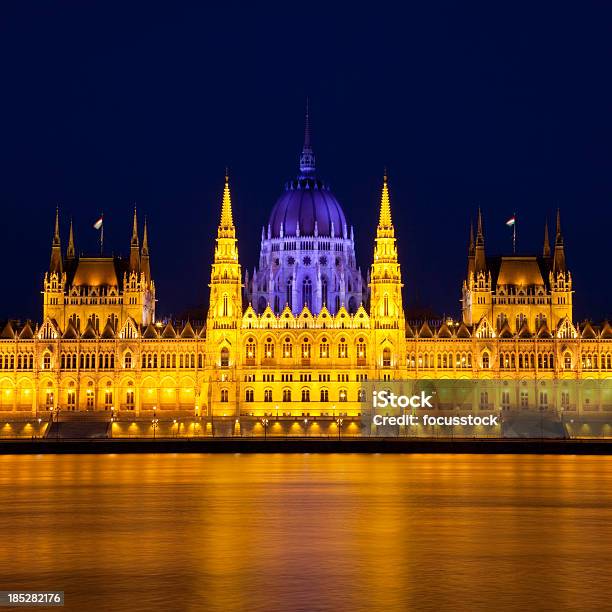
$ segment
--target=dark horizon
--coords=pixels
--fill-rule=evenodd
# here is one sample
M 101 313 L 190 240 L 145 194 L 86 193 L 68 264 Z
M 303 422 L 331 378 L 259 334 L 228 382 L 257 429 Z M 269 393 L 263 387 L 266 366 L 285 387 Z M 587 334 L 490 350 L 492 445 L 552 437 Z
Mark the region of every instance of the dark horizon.
M 229 167 L 242 270 L 257 263 L 260 233 L 285 182 L 296 174 L 302 141 L 305 98 L 310 97 L 313 140 L 319 177 L 330 184 L 355 230 L 357 256 L 364 275 L 370 265 L 384 168 L 389 170 L 392 208 L 403 275 L 405 304 L 457 316 L 466 268 L 470 218 L 483 208 L 487 255 L 512 253 L 511 233 L 504 221 L 517 213 L 518 254 L 541 254 L 545 218 L 553 236 L 556 208 L 560 208 L 568 265 L 574 281 L 574 319 L 599 321 L 612 315 L 612 287 L 602 281 L 608 241 L 607 223 L 612 197 L 612 87 L 606 78 L 611 57 L 610 7 L 583 5 L 578 13 L 564 6 L 519 8 L 444 6 L 359 10 L 311 6 L 305 14 L 297 7 L 196 6 L 177 9 L 125 7 L 119 14 L 97 4 L 66 3 L 59 6 L 3 7 L 0 44 L 5 61 L 0 148 L 0 200 L 5 224 L 0 254 L 6 266 L 0 318 L 42 319 L 41 282 L 48 265 L 56 204 L 62 214 L 62 244 L 65 249 L 69 216 L 74 218 L 77 250 L 96 254 L 98 234 L 91 225 L 104 211 L 106 251 L 128 255 L 134 201 L 138 206 L 140 225 L 147 216 L 153 278 L 157 282 L 158 313 L 178 315 L 190 307 L 205 306 L 225 168 Z

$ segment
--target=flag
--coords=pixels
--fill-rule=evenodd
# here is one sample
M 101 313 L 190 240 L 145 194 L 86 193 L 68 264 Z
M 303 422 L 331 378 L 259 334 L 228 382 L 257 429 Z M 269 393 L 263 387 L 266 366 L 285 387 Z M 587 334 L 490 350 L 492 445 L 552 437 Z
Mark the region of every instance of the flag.
M 516 217 L 514 214 L 513 216 L 509 218 L 506 222 L 506 226 L 511 227 L 515 225 L 516 221 Z
M 103 224 L 103 215 L 101 215 L 95 222 L 93 225 L 94 229 L 99 230 L 102 228 Z

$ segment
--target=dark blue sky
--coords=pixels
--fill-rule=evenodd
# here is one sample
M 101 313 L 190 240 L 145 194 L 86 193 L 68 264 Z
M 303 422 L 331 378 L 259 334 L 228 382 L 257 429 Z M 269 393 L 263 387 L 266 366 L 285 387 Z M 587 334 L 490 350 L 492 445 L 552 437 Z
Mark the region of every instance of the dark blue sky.
M 503 222 L 516 210 L 520 253 L 540 253 L 544 220 L 561 207 L 568 261 L 574 277 L 576 318 L 612 316 L 612 284 L 608 282 L 612 188 L 612 8 L 604 3 L 436 3 L 348 5 L 199 3 L 192 5 L 142 3 L 47 2 L 3 4 L 0 14 L 1 97 L 0 169 L 3 281 L 0 316 L 41 317 L 41 279 L 48 262 L 55 204 L 60 203 L 66 239 L 68 216 L 74 216 L 78 251 L 95 252 L 97 233 L 90 226 L 103 209 L 107 250 L 128 253 L 133 201 L 149 220 L 152 263 L 162 315 L 205 303 L 225 165 L 230 170 L 242 265 L 252 267 L 256 263 L 260 232 L 285 180 L 294 175 L 302 142 L 304 99 L 310 96 L 314 145 L 320 177 L 329 181 L 355 228 L 359 260 L 365 273 L 371 259 L 383 167 L 388 167 L 407 303 L 428 304 L 439 312 L 458 313 L 470 217 L 479 204 L 483 209 L 488 253 L 510 252 L 511 236 Z

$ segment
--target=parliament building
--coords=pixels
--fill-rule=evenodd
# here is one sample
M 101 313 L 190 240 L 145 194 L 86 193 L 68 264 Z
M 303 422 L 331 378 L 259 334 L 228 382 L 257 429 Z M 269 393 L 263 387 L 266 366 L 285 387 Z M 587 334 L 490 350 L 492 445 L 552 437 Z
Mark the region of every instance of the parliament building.
M 65 249 L 60 238 L 60 217 L 56 215 L 49 268 L 43 279 L 43 313 L 39 323 L 8 321 L 0 333 L 0 413 L 4 419 L 48 419 L 50 413 L 89 412 L 110 415 L 128 429 L 140 420 L 199 421 L 203 431 L 217 430 L 228 435 L 279 431 L 296 434 L 343 431 L 347 434 L 359 432 L 370 401 L 368 385 L 445 381 L 473 391 L 458 398 L 440 391 L 437 410 L 481 414 L 549 411 L 580 421 L 582 416 L 612 415 L 612 326 L 574 323 L 572 276 L 566 265 L 565 247 L 559 213 L 550 239 L 546 227 L 541 255 L 488 257 L 481 211 L 470 236 L 465 280 L 456 288 L 462 299 L 461 318 L 407 323 L 402 303 L 402 280 L 388 179 L 384 177 L 378 211 L 373 205 L 371 222 L 378 221 L 372 260 L 365 276 L 357 263 L 353 228 L 329 186 L 317 176 L 307 117 L 305 138 L 296 179 L 288 181 L 262 230 L 259 263 L 250 275 L 242 270 L 238 247 L 239 228 L 234 225 L 229 179 L 225 179 L 211 273 L 209 309 L 204 322 L 162 320 L 156 316 L 156 289 L 151 266 L 146 222 L 141 232 L 135 210 L 128 258 L 78 255 L 71 223 Z

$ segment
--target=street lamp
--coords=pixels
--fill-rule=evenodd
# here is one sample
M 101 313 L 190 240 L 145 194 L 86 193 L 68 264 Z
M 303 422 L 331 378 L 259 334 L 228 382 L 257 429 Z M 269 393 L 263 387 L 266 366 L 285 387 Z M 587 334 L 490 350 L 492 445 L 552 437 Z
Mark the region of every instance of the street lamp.
M 308 419 L 306 418 L 304 419 L 305 431 L 305 435 L 307 438 L 308 434 Z
M 153 406 L 153 418 L 152 422 L 153 430 L 153 437 L 155 440 L 156 436 L 156 429 L 158 421 L 157 417 L 156 416 L 156 406 Z
M 278 420 L 278 414 L 279 408 L 278 403 L 275 407 L 276 411 L 276 420 Z
M 336 421 L 338 428 L 338 438 L 340 441 L 341 437 L 341 428 L 343 423 L 343 419 L 340 417 L 338 417 Z
M 263 427 L 264 425 L 264 439 L 267 439 L 267 427 L 269 422 L 268 418 L 264 418 L 261 420 Z

